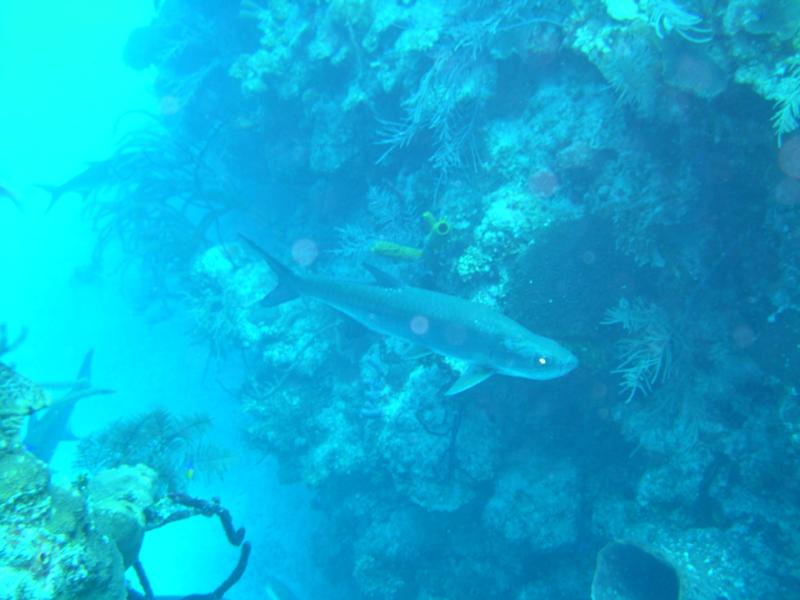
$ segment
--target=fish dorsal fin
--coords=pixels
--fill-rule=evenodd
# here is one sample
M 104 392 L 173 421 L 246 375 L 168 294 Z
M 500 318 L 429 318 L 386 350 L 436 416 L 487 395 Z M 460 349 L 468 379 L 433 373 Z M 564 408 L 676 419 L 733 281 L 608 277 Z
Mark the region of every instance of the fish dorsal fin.
M 495 372 L 485 367 L 477 365 L 471 365 L 445 393 L 448 396 L 455 395 L 465 391 L 479 384 L 487 379 Z
M 85 383 L 86 385 L 90 385 L 91 379 L 92 365 L 93 353 L 93 349 L 90 349 L 85 355 L 80 368 L 77 379 L 78 383 Z
M 383 287 L 396 288 L 405 287 L 405 284 L 398 278 L 390 274 L 371 264 L 365 263 L 364 268 L 368 270 L 375 279 L 377 284 Z

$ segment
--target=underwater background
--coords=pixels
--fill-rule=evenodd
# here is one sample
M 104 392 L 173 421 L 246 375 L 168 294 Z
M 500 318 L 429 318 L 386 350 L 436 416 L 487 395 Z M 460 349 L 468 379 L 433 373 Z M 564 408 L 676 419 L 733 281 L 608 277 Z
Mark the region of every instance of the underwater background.
M 0 0 L 0 600 L 193 598 L 615 600 L 800 598 L 800 313 L 800 5 L 794 0 L 471 0 L 284 0 L 42 1 Z

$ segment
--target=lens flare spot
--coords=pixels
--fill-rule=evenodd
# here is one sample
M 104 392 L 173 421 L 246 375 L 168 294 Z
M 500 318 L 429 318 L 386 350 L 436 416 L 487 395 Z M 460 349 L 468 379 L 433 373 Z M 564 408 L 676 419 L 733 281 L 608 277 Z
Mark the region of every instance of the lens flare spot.
M 757 340 L 757 336 L 753 328 L 746 324 L 741 324 L 734 328 L 731 334 L 732 340 L 734 344 L 737 348 L 744 349 L 753 345 Z
M 415 315 L 410 321 L 409 325 L 412 332 L 416 335 L 420 336 L 424 335 L 428 332 L 430 324 L 428 318 L 424 316 L 420 315 Z
M 556 193 L 559 187 L 558 177 L 550 169 L 542 168 L 529 176 L 528 181 L 528 186 L 531 193 L 535 196 L 541 198 L 550 198 Z
M 595 252 L 591 250 L 585 250 L 581 255 L 581 261 L 586 265 L 591 265 L 595 264 L 597 260 L 597 256 Z
M 293 243 L 291 251 L 292 257 L 295 262 L 301 266 L 306 267 L 314 263 L 318 257 L 319 251 L 317 244 L 312 239 L 302 238 Z
M 171 116 L 177 114 L 183 108 L 183 104 L 180 98 L 172 95 L 166 95 L 161 97 L 159 105 L 160 112 L 162 116 Z

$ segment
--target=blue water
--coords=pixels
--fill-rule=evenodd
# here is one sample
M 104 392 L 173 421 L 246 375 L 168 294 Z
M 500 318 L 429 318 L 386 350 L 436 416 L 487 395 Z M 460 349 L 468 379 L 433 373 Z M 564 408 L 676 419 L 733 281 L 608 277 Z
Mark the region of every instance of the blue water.
M 702 1 L 333 1 L 326 3 L 189 1 L 0 2 L 0 325 L 24 340 L 1 360 L 41 385 L 72 381 L 86 351 L 94 349 L 92 384 L 115 392 L 80 399 L 69 422 L 72 434 L 47 460 L 53 481 L 66 487 L 107 467 L 143 461 L 158 472 L 160 490 L 220 501 L 253 546 L 248 566 L 225 598 L 538 599 L 799 598 L 800 410 L 798 391 L 800 169 L 800 9 L 779 0 Z M 240 555 L 215 520 L 196 517 L 147 531 L 138 556 L 158 597 L 210 592 L 228 576 Z M 179 423 L 199 413 L 211 422 L 148 454 L 159 433 L 119 446 L 120 430 L 164 409 Z M 302 278 L 320 276 L 318 285 L 281 282 L 297 298 L 278 304 L 277 275 L 241 236 L 247 236 Z M 346 282 L 377 283 L 366 263 L 398 280 L 365 307 L 354 305 L 358 287 L 331 293 Z M 477 307 L 506 315 L 540 338 L 526 346 Z M 442 292 L 448 297 L 422 301 L 407 286 Z M 446 395 L 454 381 L 473 373 L 465 392 Z M 393 327 L 375 325 L 388 309 Z M 132 568 L 126 585 L 141 589 Z

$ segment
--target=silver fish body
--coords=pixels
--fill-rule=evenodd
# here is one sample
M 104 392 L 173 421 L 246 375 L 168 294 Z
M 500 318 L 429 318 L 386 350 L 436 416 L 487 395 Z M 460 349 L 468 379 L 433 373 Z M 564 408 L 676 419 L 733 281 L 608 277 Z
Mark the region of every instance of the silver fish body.
M 538 335 L 491 307 L 439 292 L 403 285 L 373 268 L 379 284 L 349 283 L 326 277 L 297 275 L 249 239 L 244 238 L 267 262 L 278 277 L 278 287 L 264 300 L 267 305 L 279 304 L 299 295 L 317 299 L 358 321 L 368 328 L 377 332 L 398 337 L 437 353 L 466 361 L 471 366 L 446 393 L 450 395 L 465 391 L 496 373 L 535 380 L 548 380 L 566 375 L 577 366 L 578 360 L 571 352 L 554 340 Z

